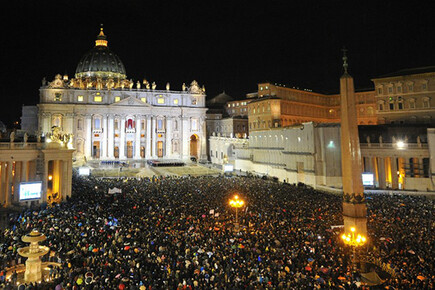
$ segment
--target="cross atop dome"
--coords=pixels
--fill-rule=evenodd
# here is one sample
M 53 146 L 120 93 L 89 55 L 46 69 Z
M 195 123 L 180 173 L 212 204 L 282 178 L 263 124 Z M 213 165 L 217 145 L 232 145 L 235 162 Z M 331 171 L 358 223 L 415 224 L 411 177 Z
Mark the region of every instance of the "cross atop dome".
M 103 24 L 101 24 L 100 31 L 100 32 L 97 37 L 97 40 L 95 42 L 95 46 L 106 47 L 108 43 L 107 38 L 104 33 L 103 30 Z

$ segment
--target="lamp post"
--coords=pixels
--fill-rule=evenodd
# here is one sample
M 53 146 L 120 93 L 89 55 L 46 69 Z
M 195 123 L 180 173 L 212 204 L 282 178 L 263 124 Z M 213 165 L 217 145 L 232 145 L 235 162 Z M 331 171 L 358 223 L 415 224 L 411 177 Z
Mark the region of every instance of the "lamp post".
M 364 235 L 358 234 L 356 234 L 356 228 L 351 226 L 350 231 L 352 232 L 345 234 L 344 232 L 341 237 L 344 243 L 347 245 L 351 246 L 352 250 L 352 260 L 354 271 L 358 270 L 357 269 L 356 258 L 356 248 L 362 246 L 366 243 L 367 239 Z
M 232 208 L 233 206 L 236 210 L 236 221 L 234 225 L 236 233 L 237 232 L 239 231 L 238 214 L 238 208 L 242 207 L 244 205 L 244 201 L 240 199 L 239 199 L 238 195 L 235 195 L 233 199 L 230 199 L 229 203 Z

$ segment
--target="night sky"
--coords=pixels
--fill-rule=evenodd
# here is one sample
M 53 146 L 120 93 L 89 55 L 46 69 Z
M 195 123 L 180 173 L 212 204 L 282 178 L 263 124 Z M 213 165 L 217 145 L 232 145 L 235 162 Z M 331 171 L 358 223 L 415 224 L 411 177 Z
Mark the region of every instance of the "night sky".
M 22 104 L 31 105 L 39 102 L 39 89 L 43 76 L 51 81 L 57 73 L 73 76 L 77 65 L 82 55 L 92 48 L 101 23 L 108 38 L 110 49 L 117 54 L 124 63 L 128 79 L 156 81 L 158 89 L 163 89 L 168 81 L 172 89 L 180 90 L 183 82 L 189 84 L 194 79 L 206 87 L 208 99 L 224 91 L 235 98 L 243 98 L 246 93 L 255 92 L 258 82 L 267 81 L 310 89 L 321 92 L 337 93 L 341 72 L 341 49 L 344 45 L 348 50 L 350 74 L 355 78 L 356 87 L 361 89 L 373 87 L 370 78 L 405 68 L 435 65 L 435 19 L 431 1 L 341 1 L 337 0 L 321 1 L 263 1 L 255 5 L 252 1 L 108 1 L 51 1 L 11 1 L 1 9 L 1 97 L 5 103 L 1 106 L 0 120 L 9 125 L 20 118 Z

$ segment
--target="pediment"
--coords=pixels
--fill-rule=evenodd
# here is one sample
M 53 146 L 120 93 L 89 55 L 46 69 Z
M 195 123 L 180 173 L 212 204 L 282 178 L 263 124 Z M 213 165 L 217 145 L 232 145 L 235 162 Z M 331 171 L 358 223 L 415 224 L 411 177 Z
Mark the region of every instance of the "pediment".
M 145 103 L 138 99 L 130 96 L 130 97 L 124 99 L 118 102 L 112 104 L 109 106 L 137 106 L 150 107 L 151 105 L 147 103 Z

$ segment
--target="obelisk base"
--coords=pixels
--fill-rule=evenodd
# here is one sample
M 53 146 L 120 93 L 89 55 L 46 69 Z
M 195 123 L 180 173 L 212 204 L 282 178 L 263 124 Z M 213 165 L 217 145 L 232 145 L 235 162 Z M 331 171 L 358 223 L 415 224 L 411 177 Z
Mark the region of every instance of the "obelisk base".
M 343 208 L 344 230 L 345 233 L 349 233 L 351 232 L 350 228 L 352 227 L 356 228 L 356 234 L 360 234 L 367 237 L 367 208 L 365 203 L 353 203 L 343 202 Z

